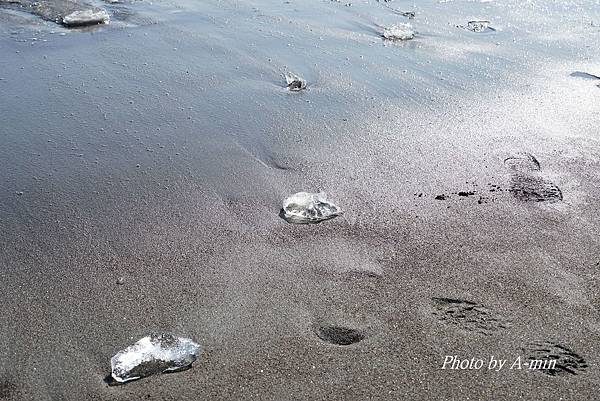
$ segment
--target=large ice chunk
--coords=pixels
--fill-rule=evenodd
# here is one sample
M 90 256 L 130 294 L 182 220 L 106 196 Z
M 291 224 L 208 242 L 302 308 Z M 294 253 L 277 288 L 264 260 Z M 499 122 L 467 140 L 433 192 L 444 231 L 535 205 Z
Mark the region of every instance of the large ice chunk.
M 402 23 L 395 25 L 393 25 L 387 28 L 384 28 L 382 36 L 386 39 L 391 40 L 409 40 L 414 38 L 415 32 L 411 24 L 407 23 Z
M 285 220 L 291 223 L 303 224 L 316 223 L 333 218 L 339 215 L 343 212 L 341 208 L 328 201 L 325 193 L 315 193 L 299 192 L 289 197 L 283 201 L 283 216 Z
M 102 9 L 98 9 L 94 10 L 90 9 L 88 10 L 76 11 L 63 17 L 63 24 L 67 26 L 81 26 L 99 24 L 104 24 L 108 23 L 110 18 L 108 13 Z
M 200 352 L 200 346 L 190 339 L 177 337 L 171 334 L 152 334 L 141 339 L 134 344 L 119 352 L 111 358 L 112 378 L 121 383 L 164 372 L 173 372 L 189 368 L 197 358 Z

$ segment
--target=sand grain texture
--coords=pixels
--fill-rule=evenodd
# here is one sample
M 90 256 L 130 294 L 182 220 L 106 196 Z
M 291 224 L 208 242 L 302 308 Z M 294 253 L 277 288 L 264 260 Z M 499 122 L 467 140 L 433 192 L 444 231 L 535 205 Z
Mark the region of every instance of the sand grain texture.
M 210 1 L 103 3 L 111 15 L 111 25 L 73 31 L 12 7 L 0 7 L 0 350 L 0 400 L 332 400 L 595 399 L 600 382 L 599 217 L 600 177 L 598 90 L 594 81 L 569 75 L 575 71 L 600 71 L 599 12 L 591 0 L 557 5 L 534 1 L 388 3 L 388 7 L 416 12 L 412 24 L 418 35 L 408 42 L 386 42 L 380 37 L 381 27 L 409 21 L 377 1 L 343 4 L 333 2 Z M 195 340 L 205 350 L 191 369 L 115 386 L 107 385 L 111 356 L 149 333 L 164 331 Z M 523 370 L 442 371 L 444 356 L 511 359 L 539 355 L 546 351 L 560 353 L 564 365 L 578 373 L 551 375 Z M 343 216 L 314 225 L 292 225 L 280 218 L 281 200 L 298 191 L 325 192 L 346 211 Z M 541 167 L 523 175 L 504 163 L 509 157 L 530 153 Z M 281 76 L 290 69 L 310 82 L 306 90 L 290 94 Z M 479 34 L 457 27 L 474 18 L 489 18 L 496 31 Z M 546 183 L 551 201 L 523 201 L 523 191 Z

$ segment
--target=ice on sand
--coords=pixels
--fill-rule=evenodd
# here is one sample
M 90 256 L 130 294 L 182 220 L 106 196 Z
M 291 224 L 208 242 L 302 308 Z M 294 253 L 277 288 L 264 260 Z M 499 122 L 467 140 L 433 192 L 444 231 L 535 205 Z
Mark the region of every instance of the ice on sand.
M 104 24 L 108 23 L 110 18 L 109 15 L 105 10 L 101 9 L 94 10 L 90 9 L 91 10 L 76 11 L 63 17 L 63 24 L 67 26 L 81 26 L 99 24 Z
M 333 218 L 339 215 L 343 212 L 341 208 L 328 201 L 325 193 L 315 193 L 299 192 L 289 197 L 283 201 L 283 216 L 285 220 L 291 223 L 303 224 L 316 223 Z
M 391 40 L 409 40 L 414 38 L 415 32 L 411 24 L 405 23 L 401 23 L 396 25 L 393 25 L 387 28 L 384 28 L 382 36 L 386 39 Z
M 196 360 L 200 352 L 200 346 L 190 339 L 177 337 L 171 334 L 152 334 L 141 339 L 132 345 L 114 355 L 111 360 L 112 376 L 114 380 L 121 383 L 164 372 L 173 372 L 186 369 Z
M 287 82 L 287 88 L 291 91 L 299 91 L 305 89 L 306 89 L 307 84 L 305 79 L 297 75 L 290 72 L 289 72 L 285 74 L 286 84 Z
M 466 26 L 464 28 L 473 32 L 479 33 L 489 31 L 494 31 L 494 29 L 490 27 L 490 21 L 486 20 L 473 20 L 468 22 Z
M 581 71 L 576 71 L 570 74 L 571 77 L 583 78 L 586 79 L 598 80 L 600 79 L 600 75 L 596 75 L 589 73 Z

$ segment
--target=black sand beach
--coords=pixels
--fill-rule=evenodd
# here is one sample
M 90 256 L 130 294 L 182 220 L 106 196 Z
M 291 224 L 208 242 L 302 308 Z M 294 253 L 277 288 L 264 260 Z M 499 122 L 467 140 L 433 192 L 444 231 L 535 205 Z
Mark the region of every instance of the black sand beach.
M 600 80 L 600 6 L 593 0 L 567 2 L 467 1 L 380 2 L 290 1 L 188 1 L 92 3 L 110 13 L 110 24 L 70 29 L 19 6 L 0 1 L 0 279 L 0 400 L 505 400 L 596 400 L 600 383 L 600 168 Z M 110 384 L 111 356 L 154 331 L 193 338 L 203 349 L 192 370 L 149 377 L 122 385 Z M 279 216 L 283 199 L 298 191 L 324 192 L 346 211 L 342 216 L 314 225 L 289 224 Z M 417 33 L 412 40 L 395 42 L 381 38 L 384 27 L 409 22 Z M 556 359 L 555 370 L 509 367 L 518 359 Z M 484 361 L 482 369 L 452 369 L 444 363 L 447 356 Z M 284 72 L 295 72 L 309 83 L 305 91 L 286 90 Z M 469 20 L 488 19 L 492 29 L 477 33 L 464 28 Z M 491 357 L 508 361 L 502 369 L 488 369 Z M 414 10 L 414 19 L 400 15 Z

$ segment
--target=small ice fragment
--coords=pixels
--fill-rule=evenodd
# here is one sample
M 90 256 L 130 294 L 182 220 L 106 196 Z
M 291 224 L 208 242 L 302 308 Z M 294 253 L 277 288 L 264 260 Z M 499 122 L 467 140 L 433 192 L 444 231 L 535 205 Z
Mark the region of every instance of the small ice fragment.
M 399 23 L 401 24 L 393 25 L 384 29 L 382 36 L 386 39 L 391 40 L 409 40 L 414 38 L 415 33 L 411 24 L 407 23 Z
M 343 212 L 341 208 L 328 201 L 325 193 L 315 193 L 299 192 L 289 197 L 283 201 L 283 218 L 290 223 L 303 224 L 316 223 L 333 218 L 339 215 Z
M 108 13 L 102 9 L 93 10 L 89 9 L 91 10 L 76 11 L 63 17 L 63 24 L 67 26 L 81 26 L 99 24 L 108 23 L 110 18 Z
M 588 79 L 600 79 L 600 76 L 585 72 L 581 71 L 575 71 L 570 74 L 571 77 L 574 77 Z
M 306 80 L 299 76 L 290 72 L 289 72 L 285 74 L 286 84 L 287 82 L 287 88 L 291 91 L 299 91 L 305 89 L 307 85 Z
M 134 344 L 119 352 L 111 358 L 112 377 L 118 382 L 122 383 L 159 373 L 180 371 L 190 367 L 197 358 L 200 352 L 200 346 L 191 340 L 186 338 L 182 338 L 169 334 L 152 334 L 141 339 Z
M 479 33 L 487 31 L 493 31 L 495 30 L 488 25 L 490 25 L 490 21 L 486 20 L 473 20 L 468 22 L 466 26 L 464 28 L 473 32 Z

